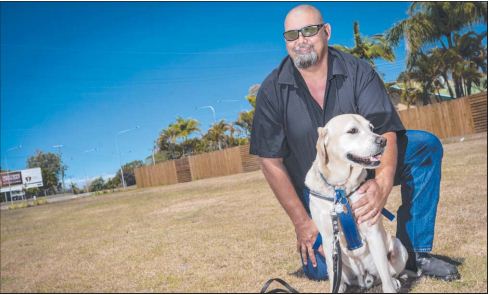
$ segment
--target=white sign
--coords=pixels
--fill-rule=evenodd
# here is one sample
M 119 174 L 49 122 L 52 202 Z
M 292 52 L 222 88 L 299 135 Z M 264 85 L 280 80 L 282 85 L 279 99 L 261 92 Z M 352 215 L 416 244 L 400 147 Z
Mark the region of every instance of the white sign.
M 23 184 L 25 188 L 30 188 L 39 187 L 43 186 L 43 182 L 41 170 L 40 168 L 33 168 L 31 169 L 21 170 Z

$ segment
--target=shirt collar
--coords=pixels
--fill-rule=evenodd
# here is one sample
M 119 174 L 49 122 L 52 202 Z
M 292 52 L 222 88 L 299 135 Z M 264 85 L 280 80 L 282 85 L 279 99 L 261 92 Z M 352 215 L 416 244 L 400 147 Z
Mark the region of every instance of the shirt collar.
M 299 73 L 294 64 L 291 58 L 288 55 L 282 62 L 279 69 L 278 83 L 283 84 L 292 85 L 297 88 L 298 83 L 295 75 Z M 328 67 L 329 71 L 328 76 L 328 81 L 332 78 L 337 75 L 347 76 L 346 66 L 343 60 L 340 56 L 337 50 L 331 47 L 328 47 Z

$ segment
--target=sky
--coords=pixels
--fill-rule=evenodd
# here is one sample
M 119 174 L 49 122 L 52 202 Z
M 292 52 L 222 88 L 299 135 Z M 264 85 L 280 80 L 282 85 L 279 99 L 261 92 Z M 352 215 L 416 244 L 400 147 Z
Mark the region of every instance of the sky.
M 68 168 L 65 174 L 65 183 L 80 183 L 87 179 L 113 176 L 121 163 L 144 159 L 151 154 L 153 144 L 163 130 L 179 116 L 199 120 L 202 132 L 206 131 L 214 121 L 211 109 L 202 106 L 214 106 L 217 120 L 235 121 L 240 111 L 251 109 L 245 98 L 250 87 L 261 82 L 280 62 L 286 55 L 285 42 L 282 36 L 284 16 L 300 2 L 167 2 L 1 2 L 0 7 L 0 143 L 1 167 L 11 170 L 26 169 L 27 159 L 38 151 L 61 153 L 63 162 Z M 395 23 L 405 18 L 409 2 L 314 2 L 332 28 L 331 44 L 353 45 L 353 21 L 359 21 L 361 34 L 367 36 L 384 32 Z M 396 50 L 396 62 L 376 61 L 377 69 L 386 81 L 393 81 L 404 68 L 405 51 L 402 43 Z

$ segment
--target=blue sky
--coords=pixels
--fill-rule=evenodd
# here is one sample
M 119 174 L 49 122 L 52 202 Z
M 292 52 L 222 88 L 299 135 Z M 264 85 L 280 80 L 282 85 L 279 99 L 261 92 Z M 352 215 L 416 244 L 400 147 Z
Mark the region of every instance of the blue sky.
M 53 146 L 62 145 L 62 158 L 67 167 L 66 182 L 101 176 L 114 175 L 119 165 L 115 143 L 117 131 L 140 127 L 117 137 L 123 163 L 142 159 L 151 154 L 151 148 L 160 131 L 179 116 L 197 119 L 205 132 L 213 120 L 211 110 L 198 108 L 210 104 L 216 109 L 216 119 L 235 120 L 240 111 L 250 108 L 244 97 L 250 86 L 261 82 L 286 54 L 282 36 L 284 16 L 299 2 L 241 2 L 237 3 L 157 2 L 23 2 L 2 2 L 0 6 L 0 30 L 1 166 L 15 170 L 26 168 L 26 159 L 38 150 L 45 152 L 58 152 Z M 396 22 L 406 17 L 409 2 L 322 2 L 314 4 L 324 13 L 324 19 L 332 25 L 331 44 L 353 45 L 352 24 L 357 20 L 363 35 L 382 33 Z M 394 80 L 404 68 L 404 50 L 401 46 L 396 49 L 397 60 L 393 63 L 377 62 L 378 69 L 387 81 Z M 19 145 L 23 148 L 8 151 Z

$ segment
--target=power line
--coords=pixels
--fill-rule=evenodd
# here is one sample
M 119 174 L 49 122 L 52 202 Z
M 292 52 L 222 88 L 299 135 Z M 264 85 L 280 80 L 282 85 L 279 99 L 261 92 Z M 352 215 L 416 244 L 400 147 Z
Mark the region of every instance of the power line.
M 176 51 L 146 51 L 124 50 L 96 50 L 78 49 L 62 47 L 46 47 L 34 46 L 22 44 L 8 44 L 2 43 L 0 47 L 10 47 L 25 48 L 33 50 L 60 51 L 66 51 L 81 52 L 85 53 L 89 52 L 96 53 L 109 53 L 136 54 L 159 55 L 224 55 L 247 54 L 256 53 L 279 52 L 283 52 L 283 49 L 269 49 L 241 51 L 196 51 L 192 52 Z

